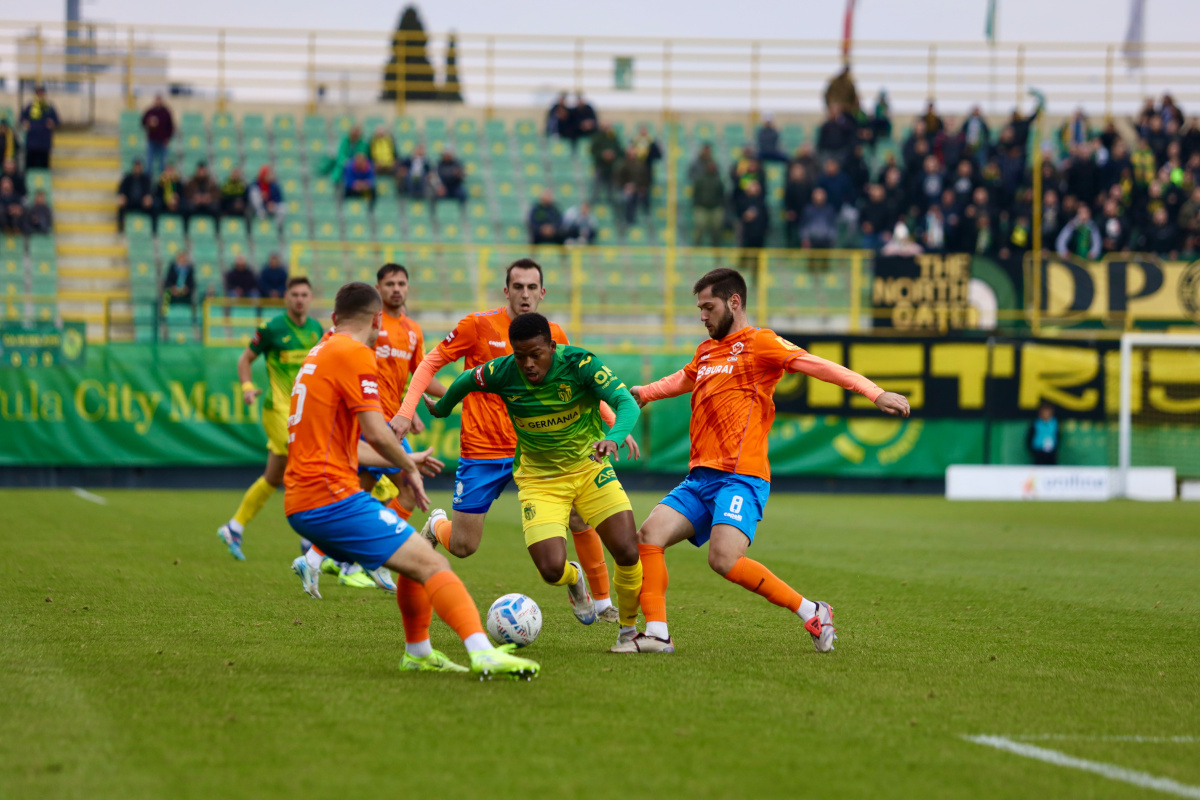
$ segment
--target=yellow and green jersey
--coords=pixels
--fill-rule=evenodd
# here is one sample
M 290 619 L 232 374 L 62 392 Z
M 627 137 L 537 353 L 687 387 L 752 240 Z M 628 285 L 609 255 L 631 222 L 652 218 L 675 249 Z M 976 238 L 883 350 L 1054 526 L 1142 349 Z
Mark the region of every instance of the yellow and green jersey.
M 321 339 L 323 330 L 319 322 L 309 317 L 302 326 L 298 326 L 284 313 L 260 325 L 249 345 L 252 352 L 265 357 L 269 385 L 263 400 L 263 410 L 278 408 L 286 412 L 289 407 L 292 389 L 299 370 L 308 353 Z
M 528 381 L 511 355 L 492 360 L 461 374 L 452 384 L 433 412 L 435 416 L 444 417 L 470 392 L 486 392 L 500 396 L 505 404 L 517 437 L 516 476 L 555 476 L 575 471 L 588 462 L 595 442 L 604 437 L 621 445 L 632 430 L 641 411 L 624 383 L 592 353 L 580 348 L 560 345 L 556 348 L 553 365 L 541 383 L 533 384 Z M 605 436 L 599 409 L 600 400 L 607 402 L 617 415 L 612 429 Z

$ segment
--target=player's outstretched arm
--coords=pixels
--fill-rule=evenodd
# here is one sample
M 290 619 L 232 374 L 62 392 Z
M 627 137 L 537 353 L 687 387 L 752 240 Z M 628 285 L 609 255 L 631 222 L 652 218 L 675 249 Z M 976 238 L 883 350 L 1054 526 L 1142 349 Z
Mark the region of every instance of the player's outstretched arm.
M 436 383 L 434 377 L 439 369 L 449 362 L 436 346 L 423 359 L 411 379 L 404 399 L 397 415 L 391 422 L 391 426 L 398 437 L 402 438 L 409 433 L 414 415 L 423 395 L 427 388 L 432 389 L 431 383 Z
M 629 447 L 631 458 L 637 458 L 639 453 L 636 443 L 632 439 L 631 433 L 640 415 L 640 408 L 624 383 L 593 355 L 581 363 L 580 375 L 591 393 L 602 402 L 610 406 L 615 417 L 611 423 L 608 435 L 602 440 L 593 444 L 595 451 L 593 458 L 599 460 L 610 455 L 616 460 L 620 443 Z
M 863 395 L 888 415 L 908 417 L 910 413 L 908 401 L 901 395 L 885 391 L 864 376 L 848 368 L 810 353 L 804 352 L 789 359 L 786 363 L 786 371 L 793 373 L 801 373 Z
M 629 392 L 641 408 L 648 403 L 657 400 L 670 398 L 691 392 L 694 387 L 694 380 L 688 378 L 685 370 L 681 369 L 677 372 L 652 383 L 642 386 L 634 386 Z
M 423 487 L 423 481 L 420 470 L 409 454 L 405 452 L 395 434 L 384 419 L 383 415 L 377 410 L 358 411 L 357 416 L 363 437 L 369 445 L 392 464 L 402 469 L 408 482 L 413 488 L 417 507 L 423 511 L 427 511 L 430 504 Z
M 434 417 L 443 418 L 449 416 L 453 409 L 471 392 L 482 390 L 482 386 L 479 381 L 484 380 L 482 371 L 485 365 L 461 373 L 446 391 L 442 398 L 435 402 L 425 394 L 425 401 L 426 407 Z
M 240 356 L 237 365 L 237 374 L 243 393 L 243 400 L 246 406 L 252 406 L 262 390 L 254 386 L 253 381 L 252 362 L 257 358 L 257 353 L 252 349 L 247 347 Z

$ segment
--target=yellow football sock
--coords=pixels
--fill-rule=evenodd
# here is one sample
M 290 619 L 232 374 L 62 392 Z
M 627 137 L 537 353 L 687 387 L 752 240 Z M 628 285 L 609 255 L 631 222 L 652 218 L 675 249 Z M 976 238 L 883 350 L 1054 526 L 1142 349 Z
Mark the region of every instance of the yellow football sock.
M 233 518 L 238 523 L 243 526 L 249 523 L 257 514 L 276 489 L 267 482 L 264 477 L 260 477 L 247 490 Z
M 371 492 L 372 496 L 384 505 L 388 505 L 400 492 L 387 475 L 381 475 Z
M 579 578 L 579 570 L 571 563 L 567 562 L 564 567 L 563 573 L 559 580 L 551 584 L 555 586 L 567 586 L 575 584 Z
M 640 560 L 632 566 L 617 565 L 613 582 L 617 596 L 620 625 L 625 626 L 633 626 L 637 622 L 639 603 L 639 595 L 641 591 L 643 579 L 642 565 Z

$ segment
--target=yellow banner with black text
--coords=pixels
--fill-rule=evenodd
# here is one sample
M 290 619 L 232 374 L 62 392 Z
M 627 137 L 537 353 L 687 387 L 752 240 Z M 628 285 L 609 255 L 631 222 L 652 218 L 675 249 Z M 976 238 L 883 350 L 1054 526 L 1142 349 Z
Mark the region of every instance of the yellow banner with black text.
M 1100 419 L 1116 416 L 1119 406 L 1119 343 L 1115 341 L 1074 342 L 1040 339 L 948 340 L 942 337 L 884 341 L 869 337 L 784 336 L 814 354 L 848 366 L 888 390 L 905 394 L 918 417 L 983 417 L 1017 419 L 1030 417 L 1043 401 L 1052 403 L 1065 418 Z M 1200 413 L 1200 348 L 1135 348 L 1131 406 L 1135 415 L 1152 411 L 1160 421 Z M 800 375 L 786 375 L 777 388 L 774 400 L 780 412 L 853 416 L 877 413 L 871 401 L 837 386 Z

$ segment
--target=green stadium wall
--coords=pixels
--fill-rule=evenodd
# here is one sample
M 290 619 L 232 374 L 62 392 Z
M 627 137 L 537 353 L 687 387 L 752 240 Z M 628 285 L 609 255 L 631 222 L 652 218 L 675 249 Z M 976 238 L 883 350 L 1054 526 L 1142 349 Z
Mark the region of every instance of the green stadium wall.
M 236 375 L 237 349 L 111 345 L 90 347 L 77 365 L 0 369 L 0 466 L 111 467 L 239 467 L 262 464 L 266 447 L 258 407 L 244 407 Z M 775 475 L 871 478 L 941 478 L 947 465 L 958 463 L 1026 463 L 1024 440 L 1027 421 L 948 418 L 896 420 L 882 417 L 780 413 L 771 433 L 771 458 Z M 619 470 L 682 474 L 687 470 L 689 410 L 686 397 L 650 405 L 639 422 L 643 461 L 618 464 Z M 1064 463 L 1108 464 L 1111 435 L 1108 424 L 1071 421 L 1067 423 L 1062 451 Z M 677 370 L 683 357 L 606 354 L 605 361 L 631 385 Z M 433 447 L 452 469 L 459 451 L 459 416 L 434 421 L 412 442 L 417 448 Z M 260 363 L 255 380 L 266 385 Z

